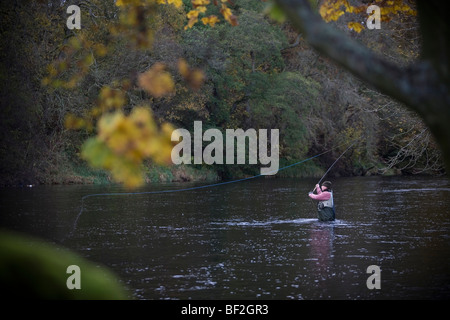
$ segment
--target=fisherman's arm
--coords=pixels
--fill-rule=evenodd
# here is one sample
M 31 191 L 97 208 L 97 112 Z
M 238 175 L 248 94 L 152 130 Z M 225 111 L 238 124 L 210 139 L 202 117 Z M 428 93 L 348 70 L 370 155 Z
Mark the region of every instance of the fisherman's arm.
M 315 200 L 321 201 L 325 201 L 330 199 L 331 195 L 329 192 L 324 192 L 319 195 L 315 195 L 311 193 L 309 194 L 310 198 L 314 199 Z
M 308 192 L 310 193 L 308 195 L 313 199 L 317 200 L 316 197 L 318 195 L 322 193 L 322 191 L 319 184 L 316 184 L 316 185 L 312 192 Z M 316 191 L 316 194 L 314 194 L 314 191 Z
M 309 194 L 309 197 L 315 200 L 321 201 L 325 201 L 330 199 L 331 195 L 329 192 L 319 192 L 321 193 L 316 195 L 311 192 Z

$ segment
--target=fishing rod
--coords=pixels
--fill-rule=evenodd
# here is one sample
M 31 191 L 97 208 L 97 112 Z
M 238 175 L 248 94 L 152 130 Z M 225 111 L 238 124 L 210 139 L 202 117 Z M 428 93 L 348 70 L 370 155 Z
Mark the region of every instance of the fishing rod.
M 342 157 L 354 144 L 362 139 L 362 137 L 358 139 L 357 139 L 345 149 L 345 150 L 332 164 L 321 178 L 311 191 L 312 193 L 316 189 L 316 185 L 319 185 L 319 189 L 320 188 L 320 184 L 325 177 L 333 167 Z M 315 210 L 315 205 L 313 200 L 312 198 L 308 198 L 312 201 L 311 202 Z

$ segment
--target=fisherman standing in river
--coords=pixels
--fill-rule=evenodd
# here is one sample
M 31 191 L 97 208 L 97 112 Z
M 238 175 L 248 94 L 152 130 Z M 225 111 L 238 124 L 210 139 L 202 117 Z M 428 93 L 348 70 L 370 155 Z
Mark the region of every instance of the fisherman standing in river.
M 318 219 L 321 221 L 335 221 L 335 210 L 334 206 L 333 195 L 330 181 L 324 181 L 321 188 L 319 184 L 316 184 L 315 189 L 309 193 L 309 197 L 315 200 L 318 200 Z

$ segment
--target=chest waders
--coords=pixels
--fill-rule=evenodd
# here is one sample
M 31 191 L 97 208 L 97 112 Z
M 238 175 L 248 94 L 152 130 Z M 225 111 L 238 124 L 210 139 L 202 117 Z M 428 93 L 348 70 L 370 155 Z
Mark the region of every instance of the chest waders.
M 318 219 L 321 221 L 334 221 L 335 219 L 335 211 L 334 204 L 333 195 L 332 191 L 328 192 L 331 194 L 330 199 L 318 202 Z

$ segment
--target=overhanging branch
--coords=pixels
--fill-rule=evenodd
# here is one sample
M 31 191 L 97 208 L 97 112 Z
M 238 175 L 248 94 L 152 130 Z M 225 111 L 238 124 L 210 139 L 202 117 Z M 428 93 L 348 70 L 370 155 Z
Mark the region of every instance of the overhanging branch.
M 333 28 L 322 20 L 320 16 L 311 9 L 308 0 L 274 0 L 282 9 L 288 17 L 293 25 L 305 38 L 311 46 L 345 68 L 359 78 L 375 88 L 380 92 L 389 96 L 405 104 L 412 110 L 418 113 L 434 135 L 443 152 L 447 169 L 450 174 L 450 85 L 446 80 L 441 78 L 431 62 L 426 60 L 418 61 L 406 68 L 402 68 L 385 60 L 363 45 L 353 40 L 340 31 Z
M 387 61 L 380 57 L 363 45 L 355 41 L 340 31 L 333 28 L 322 20 L 320 16 L 312 10 L 307 0 L 274 0 L 282 8 L 294 26 L 301 32 L 312 47 L 324 54 L 367 83 L 375 87 L 381 92 L 390 96 L 404 103 L 420 114 L 425 116 L 436 104 L 429 100 L 431 89 L 438 98 L 450 101 L 448 92 L 440 90 L 436 86 L 440 81 L 432 66 L 425 61 L 417 63 L 405 69 Z

